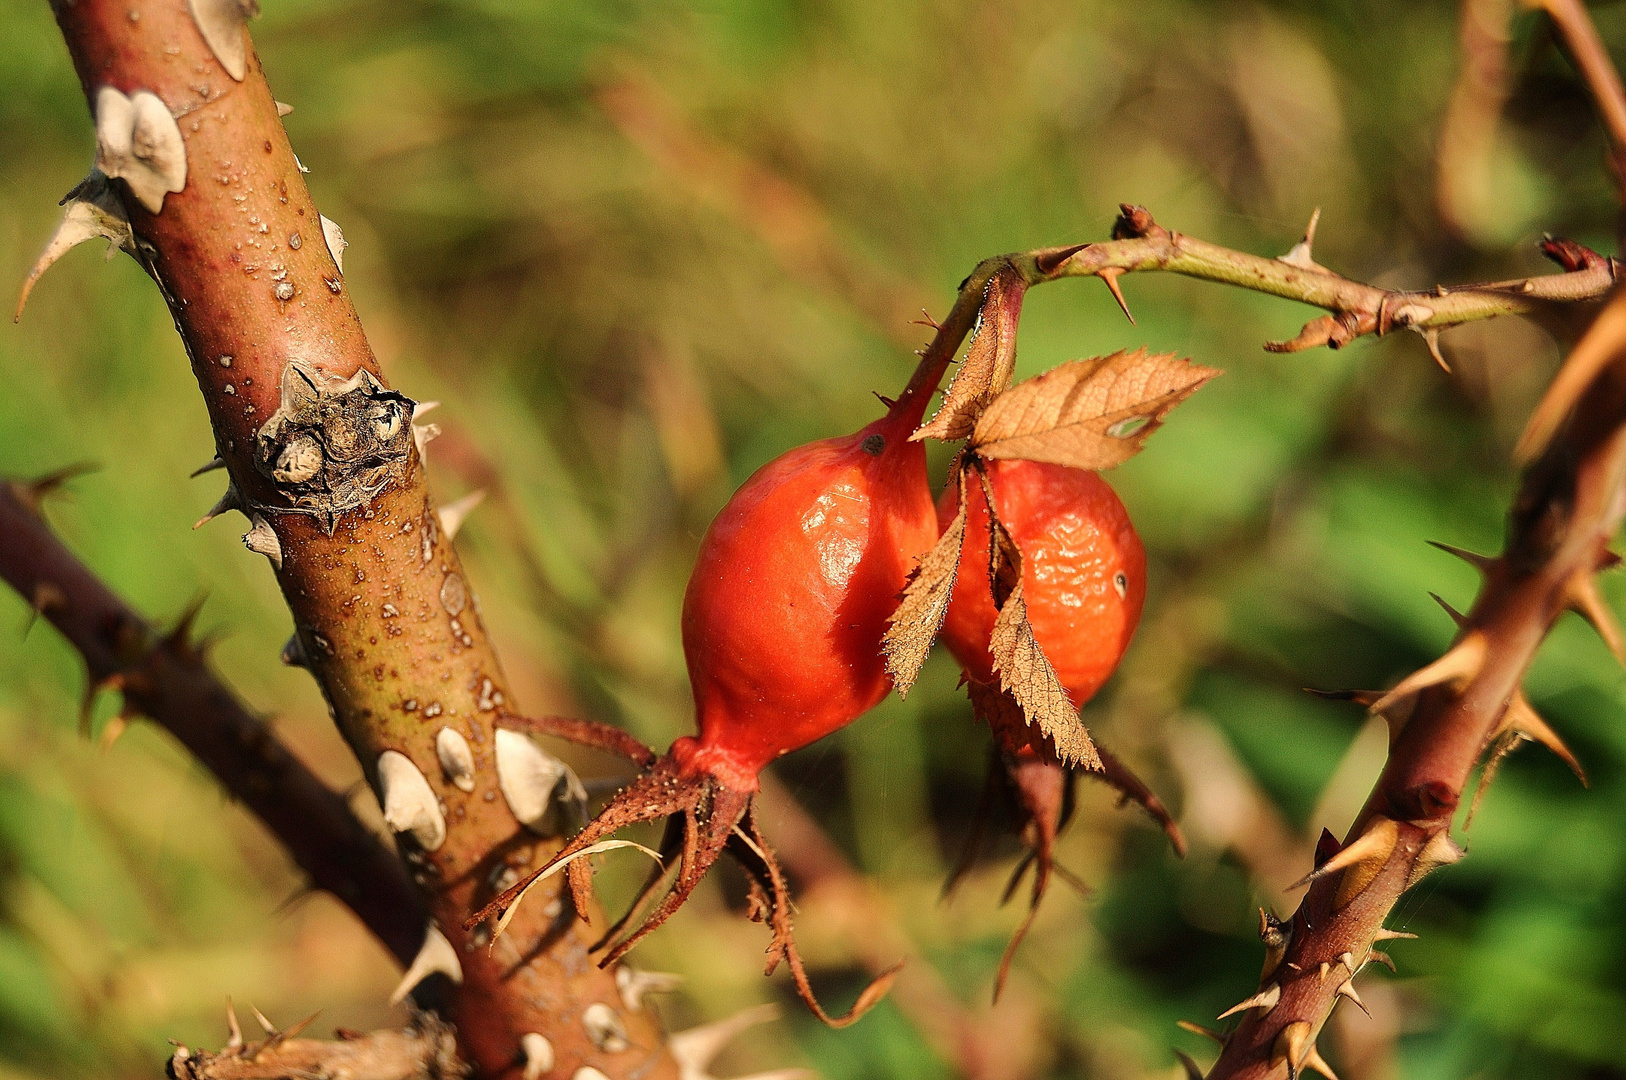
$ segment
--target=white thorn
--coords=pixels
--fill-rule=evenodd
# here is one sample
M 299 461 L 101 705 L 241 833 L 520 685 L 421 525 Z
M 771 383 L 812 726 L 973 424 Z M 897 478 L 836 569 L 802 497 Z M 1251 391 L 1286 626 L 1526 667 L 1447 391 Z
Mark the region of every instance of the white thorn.
M 1337 994 L 1350 1000 L 1365 1013 L 1369 1016 L 1371 1015 L 1353 987 L 1353 979 L 1351 978 L 1343 982 L 1337 989 Z
M 428 413 L 436 409 L 440 406 L 441 402 L 437 400 L 415 402 L 413 407 L 412 420 L 415 422 Z
M 1321 208 L 1317 207 L 1312 214 L 1302 239 L 1291 248 L 1289 252 L 1277 258 L 1277 261 L 1314 273 L 1329 274 L 1333 273 L 1314 261 L 1312 251 Z
M 256 1007 L 251 1005 L 251 1011 L 262 1028 L 269 1035 L 274 1035 L 278 1034 L 278 1030 L 272 1022 Z
M 195 470 L 189 475 L 189 479 L 194 478 L 225 467 L 225 463 L 221 457 L 217 454 L 213 458 L 202 466 Z
M 1470 631 L 1445 654 L 1435 661 L 1405 678 L 1383 697 L 1369 707 L 1369 713 L 1379 714 L 1403 698 L 1414 695 L 1431 686 L 1445 684 L 1456 690 L 1477 676 L 1484 663 L 1488 643 L 1482 632 Z
M 61 220 L 28 274 L 21 288 L 13 320 L 19 320 L 29 296 L 40 277 L 65 254 L 80 243 L 98 237 L 108 239 L 107 257 L 111 258 L 116 250 L 135 251 L 134 237 L 122 199 L 112 190 L 108 176 L 94 168 L 90 175 L 69 194 Z
M 247 21 L 259 15 L 258 0 L 187 0 L 194 21 L 212 53 L 229 75 L 238 83 L 244 80 L 247 69 L 247 38 L 245 30 Z
M 680 987 L 684 977 L 677 974 L 645 971 L 623 964 L 616 968 L 615 980 L 624 1006 L 631 1011 L 641 1011 L 644 995 L 651 993 L 665 993 L 674 991 Z
M 418 985 L 433 974 L 440 973 L 446 975 L 454 984 L 462 984 L 463 976 L 459 959 L 453 946 L 438 928 L 430 923 L 422 946 L 401 980 L 389 998 L 390 1004 L 399 1004 Z
M 277 570 L 281 570 L 283 563 L 280 541 L 271 525 L 259 513 L 251 516 L 251 529 L 243 535 L 242 541 L 249 550 L 266 556 Z
M 426 461 L 426 451 L 427 445 L 441 434 L 441 429 L 436 423 L 413 424 L 413 433 L 414 441 L 420 462 Z
M 442 530 L 449 541 L 454 538 L 471 512 L 482 503 L 486 496 L 485 488 L 476 490 L 440 508 L 438 513 Z
M 150 213 L 160 214 L 166 194 L 183 191 L 187 180 L 185 145 L 174 116 L 162 100 L 149 90 L 139 90 L 128 97 L 112 86 L 101 86 L 96 98 L 97 168 L 109 177 L 123 178 L 133 195 Z
M 553 1047 L 546 1037 L 538 1033 L 530 1032 L 521 1036 L 521 1048 L 525 1058 L 523 1074 L 524 1080 L 536 1080 L 554 1067 L 555 1057 Z
M 419 846 L 428 851 L 437 850 L 445 840 L 446 830 L 444 815 L 429 783 L 410 758 L 397 750 L 386 750 L 379 756 L 377 768 L 385 821 L 395 833 L 412 833 Z
M 556 835 L 572 825 L 578 824 L 586 804 L 586 791 L 573 771 L 561 761 L 545 751 L 524 733 L 498 727 L 494 736 L 499 786 L 514 817 L 531 830 L 545 836 Z M 566 815 L 553 813 L 556 805 L 563 800 L 571 802 Z
M 296 630 L 286 642 L 281 652 L 280 657 L 283 664 L 292 667 L 300 667 L 309 669 L 309 660 L 299 636 Z
M 1237 1013 L 1253 1008 L 1262 1008 L 1268 1013 L 1280 1001 L 1281 989 L 1280 984 L 1273 984 L 1255 995 L 1246 999 L 1219 1015 L 1218 1019 L 1223 1019 Z
M 601 1071 L 591 1066 L 582 1066 L 575 1071 L 572 1075 L 572 1080 L 609 1080 L 609 1078 Z
M 194 525 L 192 529 L 196 530 L 216 517 L 228 511 L 233 510 L 244 511 L 244 506 L 233 484 L 228 478 L 228 484 L 226 490 L 217 502 Z
M 280 101 L 276 101 L 275 104 L 277 111 L 279 117 L 284 117 L 291 114 L 294 110 L 294 106 Z
M 225 1049 L 230 1050 L 241 1048 L 244 1044 L 241 1028 L 231 999 L 228 995 L 226 1008 L 229 1036 Z
M 607 1053 L 620 1053 L 630 1046 L 624 1024 L 619 1016 L 612 1007 L 601 1002 L 594 1002 L 582 1012 L 581 1021 L 589 1039 L 598 1050 Z
M 442 727 L 437 735 L 436 742 L 437 755 L 445 777 L 463 792 L 472 792 L 475 787 L 474 773 L 475 767 L 472 751 L 466 739 L 461 733 L 450 727 Z
M 325 241 L 336 266 L 342 276 L 343 271 L 342 260 L 344 252 L 348 245 L 339 226 L 329 218 L 319 215 Z
M 707 1069 L 713 1060 L 732 1039 L 748 1028 L 775 1019 L 778 1015 L 778 1008 L 770 1003 L 743 1010 L 725 1019 L 672 1034 L 668 1039 L 668 1051 L 678 1063 L 683 1080 L 705 1080 Z

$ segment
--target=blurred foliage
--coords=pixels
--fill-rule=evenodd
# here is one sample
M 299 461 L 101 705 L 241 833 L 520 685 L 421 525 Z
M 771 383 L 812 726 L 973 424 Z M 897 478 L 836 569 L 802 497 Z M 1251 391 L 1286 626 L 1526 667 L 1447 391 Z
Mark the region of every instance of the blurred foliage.
M 908 376 L 918 306 L 942 314 L 960 277 L 984 255 L 1105 237 L 1119 200 L 1144 203 L 1168 227 L 1262 254 L 1285 251 L 1320 205 L 1319 261 L 1380 284 L 1414 286 L 1542 271 L 1533 243 L 1542 228 L 1608 249 L 1616 210 L 1586 94 L 1535 16 L 1515 22 L 1515 90 L 1489 165 L 1495 214 L 1444 225 L 1435 205 L 1434 144 L 1458 65 L 1454 6 L 1388 0 L 927 3 L 605 0 L 274 0 L 252 29 L 319 203 L 351 239 L 347 277 L 381 360 L 403 391 L 445 403 L 430 472 L 442 496 L 492 489 L 460 540 L 523 703 L 613 720 L 661 746 L 691 724 L 676 620 L 688 566 L 705 523 L 750 471 L 797 442 L 858 428 Z M 1300 687 L 1382 686 L 1435 655 L 1452 631 L 1427 591 L 1466 607 L 1474 575 L 1424 540 L 1494 550 L 1513 481 L 1507 451 L 1557 358 L 1550 340 L 1522 322 L 1485 323 L 1446 334 L 1447 376 L 1411 334 L 1288 357 L 1262 353 L 1260 341 L 1291 336 L 1307 313 L 1289 304 L 1190 281 L 1141 274 L 1123 282 L 1140 324 L 1131 328 L 1099 285 L 1062 282 L 1029 297 L 1021 369 L 1144 343 L 1228 369 L 1113 477 L 1152 552 L 1149 608 L 1133 653 L 1086 719 L 1176 806 L 1234 809 L 1235 792 L 1198 796 L 1229 767 L 1274 807 L 1289 846 L 1348 824 L 1380 764 L 1356 709 L 1302 695 Z M 226 994 L 288 1022 L 321 1008 L 321 1026 L 387 1023 L 388 958 L 331 900 L 308 896 L 276 846 L 165 735 L 141 724 L 108 749 L 76 736 L 77 659 L 9 593 L 0 611 L 0 1078 L 156 1075 L 168 1037 L 217 1046 Z M 950 905 L 935 902 L 980 790 L 987 745 L 939 656 L 915 693 L 783 763 L 779 775 L 877 884 L 924 959 L 987 1030 L 1011 1075 L 1171 1076 L 1173 1046 L 1209 1055 L 1174 1019 L 1208 1020 L 1252 989 L 1260 957 L 1254 909 L 1285 887 L 1228 849 L 1223 814 L 1185 815 L 1194 852 L 1180 863 L 1146 822 L 1088 783 L 1060 855 L 1097 893 L 1052 892 L 999 1009 L 985 1000 L 1015 910 L 996 907 L 1015 846 L 992 853 Z M 1431 879 L 1396 912 L 1398 977 L 1362 976 L 1373 1019 L 1341 1009 L 1321 1047 L 1345 1079 L 1626 1076 L 1626 720 L 1620 672 L 1588 629 L 1566 616 L 1528 679 L 1531 696 L 1587 764 L 1590 792 L 1543 752 L 1515 754 L 1479 810 L 1467 860 Z M 211 454 L 205 415 L 160 298 L 129 259 L 105 263 L 89 244 L 47 275 L 20 327 L 0 332 L 0 473 L 25 476 L 85 458 L 104 466 L 50 509 L 74 549 L 145 612 L 169 618 L 202 593 L 220 668 L 336 786 L 360 778 L 307 677 L 276 662 L 289 622 L 270 577 L 225 524 L 189 532 L 220 480 L 184 478 Z M 0 0 L 0 281 L 19 282 L 92 154 L 83 99 L 44 2 Z M 691 976 L 663 1008 L 677 1027 L 786 991 L 758 976 L 763 933 L 744 922 L 726 873 L 641 949 L 641 964 Z M 895 1001 L 847 1032 L 822 1031 L 798 1007 L 726 1065 L 810 1064 L 829 1080 L 953 1075 Z M 835 996 L 861 984 L 838 914 L 808 902 L 800 921 L 807 952 Z M 1626 52 L 1626 4 L 1596 10 L 1606 41 Z

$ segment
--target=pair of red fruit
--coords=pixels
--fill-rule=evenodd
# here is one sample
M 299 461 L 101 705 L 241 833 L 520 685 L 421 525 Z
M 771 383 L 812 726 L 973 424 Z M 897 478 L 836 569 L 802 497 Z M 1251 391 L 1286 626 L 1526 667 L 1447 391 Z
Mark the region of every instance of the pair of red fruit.
M 956 484 L 933 506 L 922 443 L 910 441 L 931 391 L 911 387 L 885 416 L 854 434 L 795 448 L 756 471 L 717 516 L 702 543 L 682 611 L 682 635 L 696 706 L 698 735 L 679 738 L 665 755 L 632 753 L 643 772 L 557 855 L 554 866 L 628 824 L 667 818 L 662 859 L 624 918 L 605 935 L 608 965 L 677 910 L 725 849 L 737 859 L 753 886 L 749 914 L 773 929 L 767 969 L 786 959 L 803 999 L 828 1024 L 850 1023 L 886 991 L 891 972 L 875 982 L 846 1016 L 832 1019 L 816 1004 L 790 933 L 791 906 L 782 873 L 752 813 L 759 772 L 773 760 L 838 730 L 877 704 L 892 686 L 882 658 L 882 637 L 919 556 L 928 551 L 959 510 Z M 1021 551 L 1027 612 L 1034 634 L 1076 707 L 1088 700 L 1112 673 L 1136 629 L 1145 593 L 1145 552 L 1121 502 L 1097 473 L 1025 461 L 984 462 L 999 521 Z M 997 615 L 989 582 L 989 521 L 983 487 L 972 482 L 965 547 L 941 636 L 970 679 L 1000 693 L 988 645 Z M 983 710 L 1005 755 L 1007 771 L 1029 810 L 1029 843 L 1037 857 L 1035 902 L 1044 888 L 1067 775 L 1048 740 L 1012 709 Z M 585 858 L 576 858 L 567 869 L 579 911 L 587 911 L 591 873 Z M 675 855 L 679 859 L 673 884 L 639 926 L 619 936 L 664 879 Z M 529 879 L 493 900 L 477 919 L 515 903 Z M 625 753 L 626 736 L 606 731 L 599 745 Z M 1162 809 L 1142 786 L 1137 797 L 1156 813 Z M 564 733 L 581 740 L 582 724 Z

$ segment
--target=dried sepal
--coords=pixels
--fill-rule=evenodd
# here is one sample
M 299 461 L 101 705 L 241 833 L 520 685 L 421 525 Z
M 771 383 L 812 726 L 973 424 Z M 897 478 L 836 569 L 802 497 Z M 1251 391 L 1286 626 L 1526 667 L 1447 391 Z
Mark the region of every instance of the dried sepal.
M 940 407 L 932 419 L 911 435 L 912 440 L 931 438 L 946 440 L 962 439 L 970 435 L 981 411 L 1009 386 L 1015 370 L 1018 323 L 1027 284 L 1018 270 L 1007 262 L 992 274 L 984 286 L 983 299 L 962 363 L 950 383 Z
M 122 178 L 136 198 L 150 213 L 160 214 L 166 194 L 183 191 L 187 178 L 185 146 L 178 126 L 169 109 L 155 93 L 141 89 L 128 97 L 116 88 L 103 85 L 96 94 L 97 150 L 95 168 L 110 178 Z
M 111 259 L 117 250 L 135 253 L 135 240 L 122 199 L 112 187 L 108 176 L 98 169 L 93 169 L 90 175 L 65 196 L 63 217 L 23 282 L 14 314 L 14 321 L 19 321 L 33 288 L 43 274 L 72 248 L 85 241 L 100 237 L 108 240 L 107 258 Z
M 1196 365 L 1171 353 L 1153 354 L 1142 348 L 1084 360 L 1071 361 L 1005 391 L 991 402 L 975 423 L 970 443 L 981 457 L 993 459 L 1025 459 L 1084 469 L 1107 469 L 1123 463 L 1138 453 L 1169 412 L 1220 371 Z
M 1053 667 L 1036 640 L 1028 618 L 1020 580 L 1000 608 L 992 631 L 990 649 L 1002 686 L 1016 699 L 1030 725 L 1035 725 L 1051 740 L 1062 763 L 1094 771 L 1102 769 L 1101 760 L 1089 735 Z
M 901 602 L 889 618 L 882 645 L 887 670 L 900 697 L 905 697 L 917 678 L 943 622 L 953 591 L 964 542 L 968 517 L 964 471 L 958 471 L 959 492 L 958 513 L 930 551 L 923 556 L 904 591 Z
M 258 16 L 260 12 L 258 0 L 188 0 L 188 7 L 201 35 L 222 67 L 236 81 L 243 82 L 247 71 L 247 42 L 246 25 L 249 20 Z
M 431 924 L 427 928 L 425 939 L 413 961 L 389 998 L 390 1004 L 397 1004 L 404 1000 L 416 986 L 434 974 L 443 974 L 455 984 L 461 984 L 463 980 L 461 965 L 455 949 L 438 928 Z

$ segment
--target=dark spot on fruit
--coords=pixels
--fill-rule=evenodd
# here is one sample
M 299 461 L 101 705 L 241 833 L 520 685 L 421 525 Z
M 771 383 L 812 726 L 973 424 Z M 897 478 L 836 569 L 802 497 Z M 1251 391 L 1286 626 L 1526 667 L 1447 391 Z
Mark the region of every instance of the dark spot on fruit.
M 880 433 L 868 435 L 861 443 L 861 449 L 866 453 L 872 456 L 879 456 L 885 450 L 885 439 Z
M 1113 583 L 1116 590 L 1121 599 L 1126 597 L 1128 583 L 1126 574 L 1121 571 L 1114 576 Z

